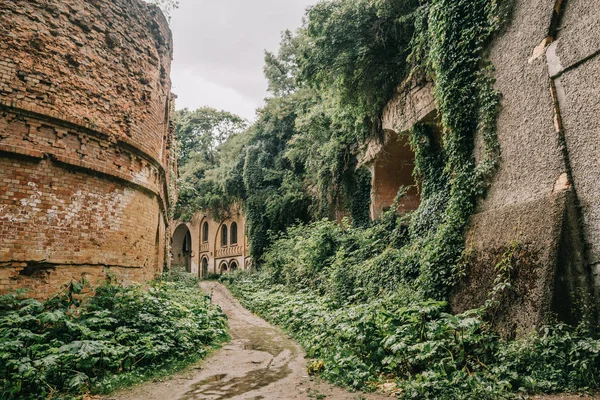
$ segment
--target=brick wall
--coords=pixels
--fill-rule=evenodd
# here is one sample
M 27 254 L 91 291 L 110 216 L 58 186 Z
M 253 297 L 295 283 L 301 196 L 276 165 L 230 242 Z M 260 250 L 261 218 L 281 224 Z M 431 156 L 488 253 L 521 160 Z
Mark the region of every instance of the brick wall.
M 190 232 L 192 244 L 192 252 L 190 261 L 192 274 L 202 277 L 202 263 L 204 258 L 208 260 L 208 273 L 221 273 L 219 268 L 223 263 L 228 266 L 233 261 L 238 264 L 238 269 L 248 270 L 253 266 L 249 251 L 250 247 L 246 233 L 246 220 L 239 205 L 234 205 L 229 211 L 229 217 L 223 221 L 217 221 L 207 214 L 200 212 L 194 215 L 190 222 L 178 222 L 172 225 L 173 263 L 185 264 L 185 259 L 181 258 L 181 249 L 185 233 Z M 224 247 L 221 242 L 221 234 L 224 224 L 228 229 L 228 244 Z M 234 221 L 237 225 L 237 243 L 231 243 L 231 227 Z M 208 223 L 208 237 L 204 239 L 202 229 L 204 222 Z
M 16 1 L 0 0 L 0 293 L 19 288 L 29 288 L 31 296 L 46 297 L 71 280 L 84 277 L 93 282 L 101 280 L 110 269 L 127 283 L 147 281 L 162 271 L 165 260 L 165 245 L 169 233 L 167 216 L 169 177 L 176 161 L 170 155 L 173 131 L 169 118 L 172 107 L 169 73 L 172 50 L 170 32 L 161 11 L 138 0 L 39 0 Z
M 66 0 L 0 0 L 0 102 L 10 104 L 16 101 L 42 109 L 44 114 L 57 114 L 74 120 L 80 125 L 87 125 L 116 138 L 129 142 L 145 151 L 157 160 L 165 161 L 166 154 L 164 150 L 168 132 L 170 91 L 170 64 L 172 56 L 171 34 L 163 15 L 156 7 L 148 6 L 140 0 L 98 0 L 94 1 Z

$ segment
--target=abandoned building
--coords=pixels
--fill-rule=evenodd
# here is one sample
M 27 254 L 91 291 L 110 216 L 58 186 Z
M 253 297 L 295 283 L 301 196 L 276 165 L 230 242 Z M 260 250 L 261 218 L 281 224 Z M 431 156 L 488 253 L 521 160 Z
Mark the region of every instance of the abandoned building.
M 177 167 L 173 151 L 174 131 L 169 119 L 174 105 L 169 74 L 173 44 L 168 24 L 159 9 L 137 0 L 0 0 L 0 291 L 29 287 L 36 296 L 45 296 L 72 279 L 96 280 L 111 270 L 127 282 L 150 280 L 170 262 L 199 277 L 252 267 L 244 218 L 238 206 L 222 222 L 200 212 L 190 222 L 170 224 L 168 213 L 172 200 L 169 193 Z M 572 321 L 582 300 L 600 297 L 600 167 L 597 152 L 600 141 L 600 8 L 582 0 L 514 0 L 508 24 L 492 42 L 488 52 L 495 69 L 496 89 L 503 95 L 497 130 L 502 159 L 486 197 L 480 201 L 465 240 L 472 255 L 469 272 L 451 295 L 451 306 L 457 313 L 481 304 L 493 286 L 497 260 L 511 243 L 520 242 L 530 261 L 514 272 L 514 296 L 506 301 L 500 323 L 509 332 L 538 327 L 551 312 Z M 407 84 L 401 86 L 383 113 L 384 140 L 367 144 L 360 162 L 372 173 L 371 217 L 376 219 L 392 202 L 400 186 L 411 187 L 399 206 L 402 213 L 419 207 L 419 191 L 412 176 L 414 156 L 404 133 L 417 123 L 426 123 L 440 130 L 432 84 Z
M 224 274 L 238 270 L 250 270 L 252 266 L 252 261 L 249 254 L 249 246 L 246 234 L 246 222 L 240 206 L 236 205 L 229 210 L 229 215 L 220 221 L 216 221 L 212 216 L 206 213 L 197 213 L 190 222 L 181 222 L 173 224 L 172 242 L 171 247 L 172 267 L 184 270 L 201 278 L 205 278 L 210 274 Z
M 158 8 L 136 0 L 0 0 L 0 291 L 27 287 L 34 296 L 42 297 L 59 290 L 62 284 L 84 277 L 93 282 L 110 271 L 126 282 L 144 282 L 161 273 L 167 258 L 166 247 L 170 232 L 168 219 L 170 175 L 177 165 L 171 151 L 174 132 L 170 123 L 172 104 L 170 69 L 172 54 L 171 34 L 166 20 Z

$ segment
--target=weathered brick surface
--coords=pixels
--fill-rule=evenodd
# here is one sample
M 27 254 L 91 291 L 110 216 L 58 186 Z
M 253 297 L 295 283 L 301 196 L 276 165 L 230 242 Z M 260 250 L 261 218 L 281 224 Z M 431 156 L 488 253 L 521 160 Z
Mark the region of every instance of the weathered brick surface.
M 72 121 L 79 125 L 86 125 L 116 138 L 130 142 L 158 160 L 164 161 L 169 119 L 168 114 L 170 95 L 170 64 L 172 56 L 172 43 L 169 29 L 162 13 L 155 7 L 148 6 L 140 0 L 97 0 L 93 1 L 67 0 L 0 0 L 0 102 L 7 104 L 19 102 L 21 106 L 31 106 L 43 113 Z
M 69 281 L 84 276 L 94 283 L 111 270 L 127 282 L 149 280 L 161 271 L 165 260 L 165 245 L 169 234 L 167 217 L 169 172 L 176 168 L 170 152 L 173 130 L 168 119 L 172 108 L 169 74 L 172 49 L 170 32 L 161 11 L 138 0 L 32 0 L 22 1 L 0 0 L 0 293 L 17 288 L 32 288 L 31 295 L 44 298 Z

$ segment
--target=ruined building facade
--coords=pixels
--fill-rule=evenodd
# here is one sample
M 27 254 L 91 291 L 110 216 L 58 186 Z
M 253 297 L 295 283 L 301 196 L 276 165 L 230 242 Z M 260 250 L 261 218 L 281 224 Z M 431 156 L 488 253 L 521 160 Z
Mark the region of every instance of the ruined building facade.
M 217 219 L 209 214 L 201 212 L 194 215 L 190 222 L 177 222 L 173 224 L 171 255 L 171 264 L 174 269 L 184 270 L 202 279 L 206 278 L 210 274 L 224 274 L 238 270 L 252 270 L 252 260 L 250 256 L 250 247 L 246 233 L 246 220 L 239 205 L 234 205 L 228 212 L 226 216 Z
M 600 289 L 600 161 L 598 154 L 600 143 L 600 9 L 592 2 L 581 0 L 514 0 L 508 24 L 490 45 L 489 54 L 495 69 L 496 87 L 502 98 L 497 130 L 502 159 L 487 196 L 480 201 L 468 232 L 466 246 L 471 255 L 466 276 L 451 296 L 451 306 L 457 313 L 482 304 L 493 287 L 497 273 L 495 266 L 506 251 L 516 242 L 522 248 L 516 269 L 512 274 L 512 294 L 504 298 L 497 326 L 508 335 L 518 334 L 543 324 L 551 314 L 569 322 L 576 322 L 586 304 L 597 308 Z M 375 203 L 373 212 L 376 216 L 384 206 L 391 204 L 390 194 L 412 181 L 405 172 L 415 157 L 402 144 L 402 134 L 416 123 L 436 123 L 436 106 L 431 85 L 401 87 L 386 109 L 383 120 L 386 136 L 384 143 L 371 143 L 362 162 L 373 170 L 373 200 L 383 199 L 383 203 Z M 378 161 L 401 172 L 394 175 L 381 173 L 377 166 Z M 406 209 L 416 208 L 419 200 L 414 196 L 406 202 Z M 404 152 L 404 157 L 388 157 Z
M 42 297 L 56 291 L 63 283 L 84 277 L 93 282 L 112 272 L 127 282 L 148 280 L 160 273 L 168 260 L 166 248 L 170 232 L 168 219 L 170 174 L 177 167 L 171 152 L 173 132 L 170 122 L 172 103 L 170 72 L 172 41 L 167 22 L 158 8 L 136 0 L 0 0 L 0 292 L 18 288 L 30 288 L 32 295 Z

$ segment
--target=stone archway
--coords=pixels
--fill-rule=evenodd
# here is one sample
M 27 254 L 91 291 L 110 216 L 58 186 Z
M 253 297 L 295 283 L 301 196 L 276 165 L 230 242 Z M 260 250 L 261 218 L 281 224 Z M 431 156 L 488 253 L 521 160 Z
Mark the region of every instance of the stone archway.
M 386 140 L 375 159 L 371 167 L 372 175 L 372 191 L 371 214 L 373 219 L 378 218 L 387 207 L 391 206 L 398 192 L 399 188 L 403 186 L 409 188 L 399 205 L 398 212 L 403 213 L 409 212 L 417 209 L 420 203 L 420 195 L 413 175 L 415 155 L 409 144 L 408 139 L 405 134 L 400 136 L 394 132 L 386 131 Z
M 186 224 L 180 224 L 173 233 L 172 242 L 172 268 L 175 270 L 185 270 L 186 272 L 191 273 L 192 265 L 192 236 L 190 231 Z
M 222 261 L 219 265 L 219 273 L 222 275 L 227 274 L 229 271 L 229 266 L 227 262 L 226 261 Z

